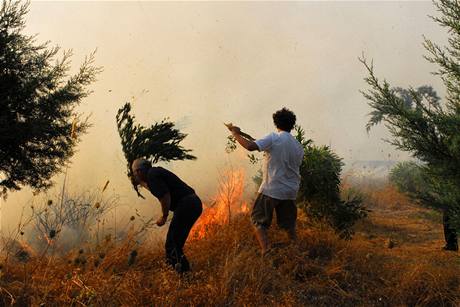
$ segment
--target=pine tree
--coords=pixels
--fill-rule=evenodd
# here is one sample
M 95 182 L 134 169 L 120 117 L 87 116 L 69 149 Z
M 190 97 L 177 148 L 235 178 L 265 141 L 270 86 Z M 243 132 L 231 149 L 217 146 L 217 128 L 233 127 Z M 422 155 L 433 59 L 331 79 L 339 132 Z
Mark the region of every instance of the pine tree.
M 0 10 L 0 165 L 0 195 L 6 198 L 8 191 L 19 190 L 24 186 L 30 186 L 36 191 L 44 190 L 52 185 L 51 177 L 59 172 L 73 154 L 79 137 L 88 130 L 89 124 L 85 119 L 79 120 L 82 114 L 77 113 L 76 108 L 90 93 L 86 88 L 93 82 L 100 69 L 94 66 L 94 53 L 87 57 L 76 74 L 69 76 L 71 51 L 66 51 L 60 60 L 57 57 L 60 47 L 50 47 L 48 43 L 38 44 L 35 37 L 22 34 L 25 27 L 25 17 L 28 11 L 28 4 L 14 1 L 3 1 Z
M 449 210 L 453 222 L 460 230 L 460 64 L 460 2 L 453 0 L 441 0 L 435 4 L 441 16 L 432 18 L 442 26 L 446 28 L 449 34 L 448 46 L 440 46 L 425 38 L 424 46 L 428 52 L 426 59 L 430 62 L 438 65 L 439 69 L 434 73 L 440 76 L 446 88 L 446 96 L 444 101 L 440 100 L 434 91 L 426 91 L 410 88 L 404 91 L 392 88 L 386 80 L 382 82 L 374 75 L 373 63 L 369 64 L 364 58 L 360 59 L 368 71 L 369 76 L 365 79 L 370 88 L 362 93 L 373 110 L 370 121 L 367 126 L 368 129 L 381 121 L 385 123 L 393 137 L 389 142 L 401 150 L 409 152 L 416 158 L 423 163 L 433 182 L 443 188 L 439 190 L 438 200 Z M 401 93 L 410 95 L 410 104 L 406 98 Z
M 180 144 L 187 135 L 174 128 L 175 124 L 165 119 L 160 122 L 155 123 L 147 128 L 135 123 L 135 116 L 130 114 L 131 110 L 131 103 L 126 103 L 123 107 L 119 109 L 116 118 L 118 130 L 121 139 L 122 149 L 127 162 L 127 174 L 131 181 L 136 192 L 142 197 L 137 188 L 137 184 L 133 180 L 133 175 L 131 169 L 132 162 L 137 158 L 144 158 L 151 161 L 152 165 L 162 161 L 185 160 L 193 160 L 197 158 L 190 154 L 191 150 L 183 148 Z

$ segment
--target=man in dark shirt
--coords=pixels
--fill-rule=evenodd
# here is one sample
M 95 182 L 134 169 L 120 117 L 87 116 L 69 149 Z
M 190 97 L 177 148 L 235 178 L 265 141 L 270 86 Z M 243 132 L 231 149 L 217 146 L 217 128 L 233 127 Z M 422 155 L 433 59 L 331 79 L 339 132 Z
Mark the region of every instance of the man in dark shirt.
M 152 167 L 149 161 L 139 158 L 132 163 L 132 172 L 137 183 L 147 189 L 160 201 L 162 210 L 162 215 L 155 224 L 162 226 L 166 223 L 169 211 L 174 212 L 167 235 L 165 246 L 167 263 L 171 265 L 177 272 L 182 273 L 190 270 L 190 266 L 188 261 L 183 252 L 183 248 L 192 227 L 202 212 L 202 204 L 194 190 L 173 173 L 161 167 Z

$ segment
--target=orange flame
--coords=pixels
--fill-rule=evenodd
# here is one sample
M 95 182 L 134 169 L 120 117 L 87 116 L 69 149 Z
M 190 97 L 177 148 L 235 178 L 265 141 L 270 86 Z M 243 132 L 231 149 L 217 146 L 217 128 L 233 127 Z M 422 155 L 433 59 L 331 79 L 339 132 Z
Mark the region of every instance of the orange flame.
M 247 202 L 243 202 L 241 206 L 241 212 L 244 213 L 248 213 L 249 211 L 249 206 Z
M 223 173 L 219 182 L 218 194 L 214 198 L 210 206 L 205 206 L 203 213 L 195 225 L 191 232 L 192 237 L 200 239 L 205 237 L 209 231 L 211 229 L 216 226 L 230 223 L 233 216 L 243 213 L 247 213 L 249 210 L 248 204 L 243 201 L 243 197 L 245 180 L 245 174 L 243 169 L 239 169 L 235 170 L 228 170 Z

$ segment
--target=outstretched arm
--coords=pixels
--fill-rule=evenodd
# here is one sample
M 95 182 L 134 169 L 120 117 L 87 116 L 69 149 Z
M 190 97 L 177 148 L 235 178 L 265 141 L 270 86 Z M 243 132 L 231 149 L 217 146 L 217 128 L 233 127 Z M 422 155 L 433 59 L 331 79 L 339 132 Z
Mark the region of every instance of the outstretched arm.
M 232 134 L 240 145 L 249 151 L 254 151 L 259 149 L 253 138 L 249 135 L 243 132 L 242 132 L 240 128 L 231 124 L 226 124 L 227 128 L 232 132 Z
M 243 147 L 249 151 L 252 151 L 259 150 L 258 146 L 257 145 L 254 141 L 246 139 L 241 135 L 237 133 L 234 133 L 232 132 L 233 135 L 239 144 Z

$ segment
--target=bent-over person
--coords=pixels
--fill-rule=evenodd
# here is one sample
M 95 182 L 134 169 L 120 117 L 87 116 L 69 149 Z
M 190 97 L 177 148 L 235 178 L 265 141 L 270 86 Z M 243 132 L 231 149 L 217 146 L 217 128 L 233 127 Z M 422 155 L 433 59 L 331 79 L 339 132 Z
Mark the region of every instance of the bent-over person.
M 170 210 L 174 213 L 168 231 L 165 245 L 166 257 L 167 263 L 171 265 L 177 272 L 182 273 L 190 270 L 190 265 L 186 257 L 183 252 L 183 248 L 192 227 L 202 212 L 202 202 L 193 189 L 173 173 L 168 170 L 161 167 L 152 167 L 150 162 L 141 158 L 137 158 L 132 164 L 132 170 L 136 183 L 149 190 L 160 202 L 162 210 L 162 215 L 155 224 L 162 226 L 166 223 Z

